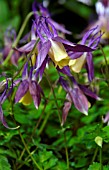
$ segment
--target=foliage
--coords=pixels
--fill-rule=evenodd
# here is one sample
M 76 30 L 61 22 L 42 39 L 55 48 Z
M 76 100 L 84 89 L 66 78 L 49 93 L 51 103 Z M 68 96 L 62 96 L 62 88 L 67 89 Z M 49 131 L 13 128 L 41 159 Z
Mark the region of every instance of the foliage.
M 98 96 L 103 100 L 97 101 L 90 99 L 91 106 L 86 117 L 72 105 L 66 121 L 62 127 L 61 125 L 62 109 L 64 104 L 66 93 L 58 83 L 59 76 L 56 71 L 56 68 L 51 65 L 47 68 L 40 84 L 44 92 L 44 98 L 42 98 L 39 108 L 36 110 L 33 103 L 29 106 L 25 106 L 21 103 L 14 104 L 13 100 L 14 92 L 3 104 L 3 111 L 9 126 L 10 127 L 15 127 L 14 131 L 6 128 L 0 122 L 0 170 L 38 170 L 37 163 L 41 170 L 109 170 L 109 129 L 108 122 L 103 122 L 103 118 L 106 116 L 109 109 L 108 95 L 109 85 L 108 68 L 109 70 L 109 46 L 108 45 L 102 45 L 102 51 L 99 45 L 97 50 L 93 52 L 93 59 L 95 71 L 95 78 L 91 85 L 92 87 L 97 89 Z M 3 35 L 8 25 L 14 27 L 18 32 L 23 18 L 28 14 L 30 5 L 32 6 L 33 1 L 28 1 L 28 8 L 27 11 L 20 15 L 19 5 L 21 5 L 22 1 L 17 0 L 9 2 L 1 0 L 0 5 L 0 26 L 1 31 L 0 38 L 0 47 L 3 48 Z M 57 19 L 57 21 L 61 20 L 67 25 L 67 21 L 64 22 L 63 16 L 66 12 L 74 14 L 77 18 L 86 20 L 87 24 L 92 11 L 94 12 L 95 1 L 94 0 L 92 6 L 88 6 L 76 1 L 69 0 L 60 5 L 57 1 L 53 2 L 49 2 L 49 8 Z M 6 65 L 0 66 L 0 75 L 3 71 L 8 77 L 13 77 L 15 70 L 18 71 L 22 67 L 24 60 L 18 60 L 18 67 L 14 66 L 9 63 Z M 78 28 L 79 23 L 73 24 L 74 20 L 66 26 L 74 33 L 71 36 L 67 35 L 68 38 L 77 41 L 75 38 L 79 31 L 83 29 L 83 25 Z M 84 69 L 76 78 L 81 82 L 85 82 Z M 94 141 L 97 136 L 101 137 L 103 141 L 102 148 Z M 21 72 L 19 72 L 18 78 L 21 78 Z M 10 5 L 14 10 L 9 10 Z M 30 25 L 28 25 L 26 29 L 30 29 Z M 63 17 L 60 18 L 56 17 L 59 15 Z M 81 10 L 77 10 L 79 5 Z M 0 76 L 0 82 L 3 80 Z M 55 7 L 59 6 L 59 10 Z M 18 90 L 16 86 L 14 90 Z M 104 53 L 106 57 L 105 61 Z M 16 128 L 16 127 L 20 126 L 20 128 Z

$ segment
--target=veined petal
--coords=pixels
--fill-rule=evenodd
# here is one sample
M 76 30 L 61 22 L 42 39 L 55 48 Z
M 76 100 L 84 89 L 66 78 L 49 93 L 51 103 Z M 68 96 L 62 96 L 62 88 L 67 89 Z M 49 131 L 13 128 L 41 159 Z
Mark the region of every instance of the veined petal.
M 62 113 L 62 121 L 61 126 L 62 124 L 62 127 L 65 122 L 70 109 L 72 104 L 71 98 L 70 97 L 68 93 L 66 96 L 67 101 L 65 101 Z
M 19 103 L 22 103 L 24 105 L 30 105 L 31 104 L 33 100 L 31 95 L 29 91 L 29 89 L 24 96 L 20 99 Z
M 20 51 L 18 52 L 28 53 L 32 50 L 36 42 L 37 41 L 33 40 L 31 41 L 25 45 L 19 48 L 15 48 L 15 50 Z
M 22 97 L 26 94 L 29 88 L 29 85 L 27 80 L 23 80 L 25 81 L 22 81 L 18 88 L 17 92 L 16 93 L 15 99 L 15 103 L 19 102 Z
M 88 115 L 89 102 L 88 101 L 86 97 L 83 93 L 79 88 L 80 87 L 74 87 L 74 88 L 70 94 L 71 94 L 74 104 L 77 109 L 78 110 L 86 115 Z
M 89 97 L 93 98 L 97 100 L 101 100 L 101 98 L 97 96 L 97 94 L 93 92 L 87 87 L 83 85 L 80 85 L 79 83 L 79 88 L 86 94 L 84 95 L 91 96 Z
M 29 83 L 29 90 L 34 102 L 34 104 L 36 108 L 37 109 L 38 109 L 41 99 L 41 89 L 39 85 L 34 81 L 30 82 Z
M 94 67 L 92 57 L 92 53 L 87 53 L 86 62 L 87 60 L 86 67 L 88 73 L 88 77 L 89 81 L 92 81 L 94 77 Z
M 40 49 L 39 53 L 37 57 L 36 68 L 37 69 L 41 67 L 44 61 L 45 60 L 49 50 L 51 46 L 51 42 L 48 40 L 47 42 L 43 43 L 41 48 Z

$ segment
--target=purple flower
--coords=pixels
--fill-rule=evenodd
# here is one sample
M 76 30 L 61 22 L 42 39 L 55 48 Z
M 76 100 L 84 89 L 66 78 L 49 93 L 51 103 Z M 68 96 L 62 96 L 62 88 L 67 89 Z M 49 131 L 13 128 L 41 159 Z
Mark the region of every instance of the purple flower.
M 16 129 L 14 128 L 10 128 L 7 124 L 3 114 L 2 105 L 5 101 L 10 95 L 12 91 L 13 87 L 13 83 L 9 88 L 8 86 L 8 82 L 11 80 L 9 78 L 0 82 L 0 120 L 3 125 L 7 128 L 12 129 Z
M 22 80 L 20 84 L 16 93 L 15 99 L 15 103 L 19 102 L 20 103 L 25 104 L 23 105 L 27 105 L 31 104 L 32 101 L 34 101 L 34 106 L 35 104 L 36 109 L 38 109 L 41 99 L 41 95 L 42 91 L 39 85 L 35 80 L 35 78 L 32 72 L 33 70 L 33 68 L 30 69 L 30 72 L 28 76 L 28 70 L 27 72 L 28 66 L 28 65 L 26 62 L 24 69 L 22 77 Z
M 94 69 L 93 62 L 92 53 L 91 51 L 87 52 L 79 52 L 75 54 L 73 51 L 72 53 L 69 49 L 69 55 L 72 59 L 69 63 L 70 69 L 77 73 L 79 73 L 81 70 L 83 66 L 85 66 L 88 74 L 88 77 L 89 81 L 92 81 L 94 77 Z M 85 33 L 80 43 L 83 45 L 87 44 L 87 46 L 93 49 L 96 49 L 100 41 L 100 39 L 102 35 L 100 31 L 98 31 L 98 27 L 94 27 L 96 28 L 93 28 Z
M 74 53 L 79 52 L 90 52 L 94 50 L 84 45 L 79 44 L 75 44 L 69 41 L 58 36 L 58 33 L 54 26 L 49 20 L 48 18 L 41 17 L 34 23 L 36 24 L 37 32 L 37 36 L 39 36 L 40 40 L 40 49 L 37 58 L 36 65 L 36 69 L 40 68 L 44 61 L 47 55 L 48 56 L 49 56 L 54 63 L 57 68 L 57 66 L 61 69 L 65 66 L 69 65 L 71 58 L 67 52 L 68 50 L 74 52 Z M 78 57 L 80 57 L 79 55 Z
M 67 34 L 71 34 L 71 32 L 65 29 L 65 27 L 63 25 L 56 22 L 52 19 L 50 14 L 47 8 L 42 5 L 44 4 L 40 3 L 39 3 L 35 1 L 34 2 L 32 6 L 34 12 L 35 18 L 35 20 L 38 20 L 39 16 L 42 16 L 48 18 L 49 20 L 56 29 L 57 30 L 63 33 Z
M 103 44 L 107 44 L 109 39 L 109 1 L 107 0 L 98 0 L 95 4 L 95 9 L 98 16 L 96 20 L 91 22 L 87 27 L 88 28 L 84 28 L 86 29 L 84 30 L 82 35 L 88 30 L 93 28 L 97 26 L 99 27 L 97 28 L 103 32 L 102 38 L 101 36 L 100 42 Z
M 14 41 L 16 38 L 16 33 L 14 29 L 8 28 L 5 33 L 4 38 L 4 48 L 2 52 L 3 57 L 3 61 L 6 59 L 9 53 L 12 48 L 12 45 Z M 20 53 L 17 51 L 15 51 L 12 55 L 10 61 L 13 65 L 17 66 L 18 64 L 18 60 L 20 57 Z
M 86 87 L 82 85 L 80 85 L 75 81 L 74 77 L 70 77 L 71 81 L 71 82 L 66 81 L 65 78 L 61 77 L 60 76 L 59 82 L 67 93 L 66 96 L 66 100 L 64 104 L 62 118 L 62 126 L 65 123 L 67 116 L 72 105 L 72 103 L 74 104 L 75 108 L 81 112 L 86 115 L 88 115 L 88 109 L 90 108 L 91 104 L 88 100 L 88 96 L 94 99 L 98 100 L 100 99 L 96 94 Z M 72 81 L 73 85 L 71 83 Z

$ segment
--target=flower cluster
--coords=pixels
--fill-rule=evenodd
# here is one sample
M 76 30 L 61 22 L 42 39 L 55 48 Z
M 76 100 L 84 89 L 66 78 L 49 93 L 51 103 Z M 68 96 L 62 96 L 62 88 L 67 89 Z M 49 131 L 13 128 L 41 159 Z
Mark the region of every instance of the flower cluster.
M 21 103 L 25 105 L 29 105 L 33 101 L 37 110 L 40 104 L 41 97 L 45 96 L 40 84 L 42 80 L 44 72 L 47 66 L 51 63 L 53 63 L 53 65 L 56 69 L 59 76 L 59 81 L 58 81 L 66 92 L 66 97 L 65 102 L 63 107 L 62 122 L 62 126 L 65 121 L 72 104 L 73 103 L 78 110 L 86 115 L 88 114 L 88 110 L 91 104 L 88 100 L 88 96 L 96 100 L 100 99 L 95 92 L 91 91 L 89 86 L 82 85 L 75 79 L 74 75 L 80 73 L 83 68 L 85 68 L 88 76 L 88 82 L 92 82 L 94 78 L 94 69 L 92 53 L 97 47 L 100 41 L 102 35 L 97 26 L 87 31 L 80 42 L 76 44 L 62 37 L 60 33 L 67 34 L 71 34 L 71 32 L 65 29 L 65 27 L 56 22 L 51 18 L 50 14 L 47 9 L 41 4 L 35 2 L 33 5 L 34 20 L 33 21 L 30 33 L 26 36 L 20 42 L 24 40 L 28 42 L 25 45 L 14 48 L 14 61 L 11 57 L 12 64 L 17 65 L 20 57 L 24 58 L 24 62 L 22 72 L 22 77 L 17 90 L 15 97 L 15 103 Z M 1 103 L 3 103 L 4 90 L 4 86 L 2 86 L 3 90 L 2 94 L 0 98 Z M 2 118 L 0 119 L 3 124 L 3 114 L 2 109 L 0 113 Z M 5 60 L 6 56 L 4 59 Z

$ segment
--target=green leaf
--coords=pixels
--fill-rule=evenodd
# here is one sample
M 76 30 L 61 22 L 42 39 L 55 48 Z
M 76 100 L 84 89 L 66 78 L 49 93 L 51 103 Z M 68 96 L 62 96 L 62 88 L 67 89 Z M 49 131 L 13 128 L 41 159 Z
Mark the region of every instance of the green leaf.
M 94 162 L 93 163 L 93 164 L 89 166 L 88 170 L 100 170 L 100 163 Z M 109 166 L 105 165 L 107 166 L 103 166 L 103 170 L 109 170 Z
M 65 163 L 61 161 L 60 162 L 59 161 L 55 167 L 51 168 L 51 170 L 67 170 L 68 169 L 66 163 Z
M 46 161 L 51 158 L 53 153 L 51 152 L 53 151 L 48 151 L 44 150 L 44 151 L 39 153 L 40 155 L 39 154 L 40 158 L 40 162 L 42 162 L 42 163 Z
M 13 158 L 16 158 L 16 156 L 15 152 L 12 151 L 8 149 L 3 150 L 5 149 L 0 148 L 0 154 L 9 156 Z
M 11 170 L 11 167 L 9 163 L 7 158 L 5 156 L 1 155 L 0 156 L 0 170 Z
M 103 134 L 102 133 L 103 137 L 103 139 L 107 144 L 109 141 L 109 126 L 105 126 L 102 130 Z
M 100 170 L 100 163 L 94 162 L 93 164 L 89 166 L 88 170 Z
M 57 158 L 52 158 L 44 164 L 44 170 L 50 169 L 51 168 L 56 165 L 56 164 L 58 160 Z

